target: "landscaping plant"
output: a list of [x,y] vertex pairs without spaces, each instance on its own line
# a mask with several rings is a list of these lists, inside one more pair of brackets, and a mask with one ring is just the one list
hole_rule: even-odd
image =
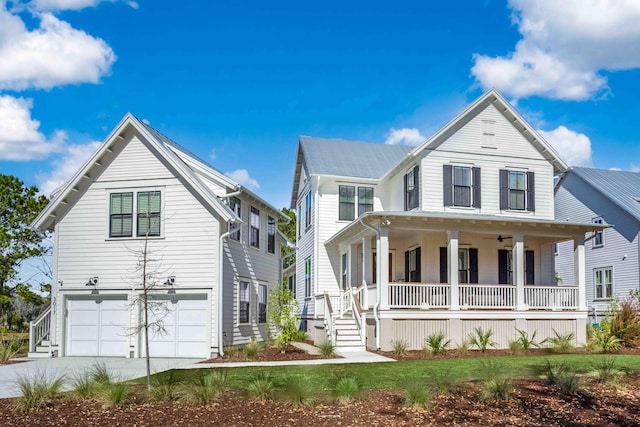
[[530,338],[528,332],[516,328],[516,330],[520,336],[517,340],[518,344],[519,342],[523,351],[527,352],[533,347],[540,347],[541,343],[535,342],[537,331],[534,331]]
[[269,293],[268,304],[268,318],[269,330],[275,334],[275,340],[282,353],[286,352],[291,342],[296,339],[299,335],[298,327],[300,323],[300,319],[298,303],[292,291],[284,286],[279,286]]
[[512,393],[513,385],[509,377],[508,372],[503,369],[496,361],[491,360],[485,361],[480,365],[481,373],[481,386],[483,399],[496,401],[508,399]]
[[286,402],[296,405],[309,405],[313,400],[315,392],[312,384],[306,376],[302,375],[290,375],[285,378],[281,388],[280,386],[281,396]]
[[335,345],[328,340],[326,340],[321,343],[318,346],[323,357],[330,357],[335,355]]
[[261,347],[259,343],[255,340],[253,338],[249,343],[245,345],[244,350],[246,356],[250,359],[254,360],[259,358],[261,351]]
[[358,382],[355,378],[351,377],[340,377],[336,382],[332,390],[333,397],[342,403],[346,403],[358,398],[362,390]]
[[493,335],[492,328],[485,331],[479,327],[474,328],[474,333],[470,334],[469,339],[469,344],[473,347],[475,347],[484,353],[490,347],[496,347],[498,344],[490,339]]
[[417,410],[421,410],[425,408],[430,404],[431,400],[431,396],[427,387],[422,383],[418,381],[411,381],[405,388],[404,395],[404,399],[405,403],[410,409]]
[[20,392],[20,396],[15,403],[17,409],[25,410],[44,407],[50,405],[59,392],[64,382],[63,376],[55,377],[48,375],[46,371],[37,371],[33,376],[29,377],[24,376],[18,378],[17,383]]
[[212,371],[203,372],[192,378],[191,383],[185,386],[183,394],[186,399],[187,400],[195,404],[207,404],[213,401],[222,393],[226,390],[227,379],[227,375],[226,371],[220,370],[214,370]]
[[451,340],[445,340],[445,335],[442,331],[438,333],[435,333],[428,336],[425,341],[425,345],[430,349],[431,354],[436,356],[445,352],[450,346]]
[[564,353],[569,352],[574,349],[574,345],[575,335],[572,331],[564,334],[559,333],[553,328],[554,336],[547,339],[547,340],[551,345],[550,350],[557,353]]
[[403,356],[406,354],[407,348],[407,342],[403,340],[395,340],[391,342],[391,343],[394,355],[399,356]]
[[640,305],[637,299],[633,298],[629,298],[619,304],[619,308],[610,321],[610,331],[611,335],[616,337],[620,340],[620,344],[625,346],[634,348],[640,346]]
[[271,398],[272,395],[276,389],[275,383],[271,375],[266,370],[253,377],[246,385],[245,390],[249,397],[257,401],[263,402]]

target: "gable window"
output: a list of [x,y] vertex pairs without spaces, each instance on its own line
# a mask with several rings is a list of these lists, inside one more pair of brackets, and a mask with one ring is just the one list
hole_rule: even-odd
[[239,286],[239,304],[238,319],[238,323],[249,323],[250,303],[250,283],[245,281],[240,281]]
[[313,204],[312,194],[310,190],[306,195],[305,200],[305,226],[308,227],[312,224],[312,202]]
[[267,252],[272,253],[270,254],[275,254],[276,221],[274,218],[269,216],[268,218],[267,231],[268,240],[267,243]]
[[405,252],[405,280],[408,282],[420,282],[421,278],[421,248],[419,247],[412,250]]
[[267,286],[260,283],[258,290],[258,323],[266,323],[267,319]]
[[339,220],[346,220],[350,221],[354,219],[355,211],[355,187],[351,186],[339,185]]
[[419,166],[416,166],[404,176],[404,210],[406,211],[414,209],[419,206]]
[[[241,200],[234,196],[229,199],[229,206],[232,211],[236,214],[238,218],[241,218]],[[230,233],[229,237],[234,240],[239,241],[240,237],[241,223],[230,223],[228,229]]]
[[606,267],[604,268],[598,268],[594,269],[594,277],[595,295],[595,299],[607,299],[613,296],[613,267]]
[[374,195],[374,189],[371,187],[358,187],[358,217],[367,212],[373,211]]
[[500,170],[500,209],[504,210],[535,211],[535,176],[534,172],[528,172],[508,170]]
[[495,131],[495,120],[482,120],[482,147],[496,148]]
[[311,274],[312,268],[311,263],[311,259],[310,257],[305,260],[305,297],[310,297],[311,295],[311,287],[312,279]]
[[125,193],[112,193],[110,196],[110,228],[109,237],[132,237],[133,223],[132,225],[133,213],[133,192],[127,192]]
[[[599,247],[604,246],[604,237],[603,230],[599,230],[601,231],[596,231],[593,238],[593,246],[595,247]],[[599,217],[594,219],[593,218],[593,223],[596,224],[602,224],[604,223],[603,218]]]
[[254,247],[259,248],[260,232],[260,211],[256,208],[252,206],[250,210],[250,245]]
[[443,196],[444,206],[473,207],[480,208],[481,202],[480,168],[448,165],[443,165]]

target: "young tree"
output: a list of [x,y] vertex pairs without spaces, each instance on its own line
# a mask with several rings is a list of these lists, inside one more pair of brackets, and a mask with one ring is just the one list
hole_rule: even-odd
[[[280,223],[278,226],[279,230],[292,242],[296,243],[296,215],[294,211],[286,208],[282,208],[282,212],[290,218],[290,223]],[[281,256],[283,260],[283,268],[286,268],[295,263],[295,255],[289,256],[291,254],[295,252],[295,249],[282,244],[281,247]]]
[[300,317],[297,301],[292,291],[280,284],[277,288],[270,292],[268,300],[268,322],[271,331],[275,331],[276,342],[282,353],[285,353],[291,343],[297,334]]

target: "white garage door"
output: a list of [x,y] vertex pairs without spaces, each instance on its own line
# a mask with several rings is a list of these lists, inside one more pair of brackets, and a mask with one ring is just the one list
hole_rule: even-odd
[[190,357],[205,358],[209,357],[208,302],[205,294],[200,295],[182,295],[164,299],[157,299],[151,306],[150,325],[161,325],[164,331],[150,330],[149,352],[152,357]]
[[88,299],[68,299],[67,355],[72,356],[126,356],[128,349],[127,341],[129,322],[129,313],[126,296],[108,298],[100,297]]

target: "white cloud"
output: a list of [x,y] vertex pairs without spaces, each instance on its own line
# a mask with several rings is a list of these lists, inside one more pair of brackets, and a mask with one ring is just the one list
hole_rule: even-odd
[[32,0],[29,5],[36,10],[41,11],[51,11],[74,10],[78,10],[90,7],[94,7],[105,0]]
[[591,142],[589,138],[584,134],[573,131],[563,126],[559,126],[555,129],[550,131],[538,131],[552,146],[567,163],[572,166],[583,166],[592,167],[592,157]]
[[31,118],[32,99],[17,98],[7,95],[0,95],[0,159],[4,160],[23,161],[42,159],[52,153],[62,150],[67,134],[62,131],[56,131],[52,137],[48,139],[44,134],[39,131],[40,122]]
[[224,174],[239,184],[245,186],[249,188],[256,189],[260,188],[258,181],[250,177],[248,171],[245,169],[237,169],[237,170],[230,172]]
[[216,148],[212,148],[209,153],[208,156],[209,160],[213,161],[214,160],[217,158],[217,152]]
[[636,0],[509,0],[509,5],[513,12],[512,18],[522,36],[514,51],[503,57],[491,57],[479,54],[474,55],[474,65],[470,71],[484,88],[494,87],[505,94],[518,98],[536,95],[554,99],[581,100],[592,98],[607,90],[607,79],[599,72],[631,69],[640,67],[640,26],[636,25],[640,18],[640,3]]
[[425,141],[426,137],[422,135],[418,129],[414,128],[405,128],[399,129],[391,128],[386,136],[385,144],[390,144],[394,145],[398,144],[415,146]]
[[21,18],[9,12],[3,7],[0,11],[0,89],[21,90],[32,88],[47,89],[62,85],[82,83],[98,83],[101,77],[109,73],[116,56],[110,47],[101,39],[93,37],[83,31],[72,28],[70,24],[57,18],[49,13],[42,13],[36,16],[40,19],[40,27],[32,31],[28,30]]
[[640,165],[632,163],[630,167],[630,171],[635,172],[640,172]]
[[64,150],[64,154],[59,158],[52,161],[52,169],[49,173],[37,175],[36,178],[40,191],[44,194],[49,195],[55,190],[67,182],[99,147],[101,143],[97,141],[81,145],[67,145]]

